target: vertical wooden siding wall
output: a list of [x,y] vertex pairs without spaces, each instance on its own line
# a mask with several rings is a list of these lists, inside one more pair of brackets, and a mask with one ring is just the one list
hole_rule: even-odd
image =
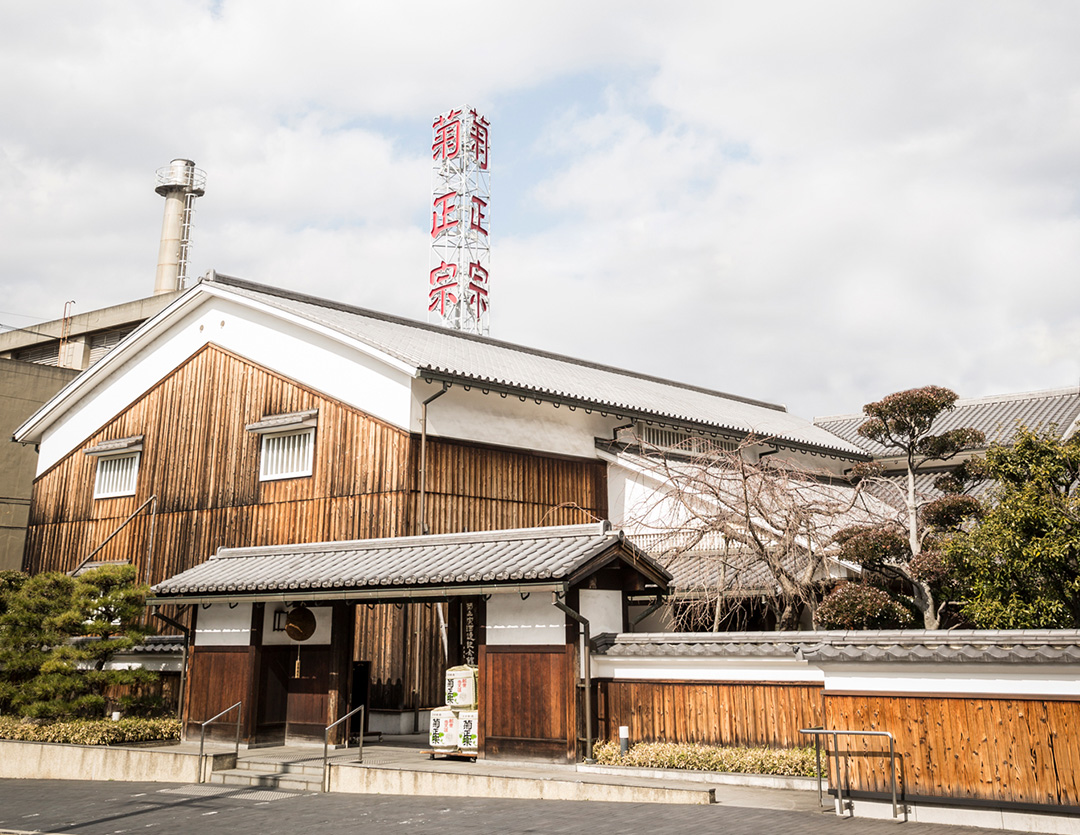
[[[1046,805],[1080,807],[1080,702],[1061,700],[863,694],[829,695],[825,699],[826,728],[887,731],[893,734],[902,763],[898,763],[901,788],[906,799],[941,798],[1035,806]],[[840,750],[855,752],[849,759],[851,786],[856,792],[889,793],[888,741],[883,738],[839,739]]]
[[[135,496],[94,500],[95,459],[76,449],[35,481],[26,555],[27,571],[71,570],[153,494],[157,499],[151,583],[201,563],[219,548],[399,536],[416,533],[418,438],[209,344],[86,440],[83,449],[107,440],[139,435],[145,436]],[[429,439],[427,483],[430,531],[437,533],[587,522],[607,516],[605,471],[603,463]],[[313,476],[260,483],[258,476],[259,437],[243,428],[265,416],[318,408]],[[95,556],[102,560],[132,559],[143,577],[152,521],[147,509]]]
[[[97,500],[92,497],[96,460],[77,449],[35,481],[26,557],[28,571],[71,570],[153,494],[158,498],[155,520],[145,510],[95,557],[102,560],[131,560],[144,578],[152,529],[151,584],[199,564],[219,548],[411,535],[417,532],[419,439],[220,348],[208,344],[85,441],[84,448],[109,440],[143,434],[144,441],[135,496]],[[606,518],[606,475],[603,463],[428,438],[427,521],[431,532],[441,533],[577,523]],[[372,708],[413,709],[415,652],[421,655],[420,707],[442,704],[443,664],[436,612],[420,603],[408,607],[409,629],[420,634],[420,646],[404,641],[403,622],[393,607],[357,607],[357,658],[372,659]],[[319,409],[312,477],[259,482],[259,438],[244,427],[269,415]]]
[[598,684],[598,737],[611,740],[617,739],[620,725],[628,725],[631,742],[661,741],[727,745],[790,747],[805,745],[807,740],[798,733],[798,729],[820,726],[822,717],[821,684],[728,682],[679,682],[600,680]]
[[[95,459],[76,449],[35,481],[26,560],[28,571],[71,570],[153,494],[157,499],[151,583],[201,563],[220,547],[402,535],[409,532],[409,492],[414,481],[409,435],[216,347],[207,345],[86,441],[85,448],[107,440],[137,435],[145,436],[135,496],[94,500]],[[313,476],[261,483],[258,478],[259,437],[244,428],[266,416],[318,408]],[[104,560],[132,559],[144,576],[151,521],[146,510],[95,557]]]

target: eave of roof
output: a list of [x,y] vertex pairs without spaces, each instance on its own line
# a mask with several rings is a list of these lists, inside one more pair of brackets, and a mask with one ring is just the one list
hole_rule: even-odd
[[[676,382],[406,319],[221,275],[212,272],[157,315],[148,320],[17,429],[15,439],[24,442],[37,441],[52,422],[84,392],[91,390],[151,339],[157,331],[208,295],[231,300],[285,319],[352,346],[413,377],[469,387],[588,410],[735,437],[757,435],[777,444],[814,453],[858,460],[867,458],[858,446],[787,412],[783,406]],[[358,326],[367,322],[366,330],[386,330],[382,339]]]
[[[239,293],[261,298],[265,303],[312,320],[391,355],[414,369],[416,376],[432,382],[442,382],[578,408],[742,437],[751,432],[786,446],[859,460],[866,457],[859,447],[788,413],[783,406],[585,361],[571,357],[360,308],[216,274],[209,281]],[[415,338],[382,341],[358,329],[357,318],[398,328]],[[618,398],[599,395],[595,385],[571,385],[576,373],[614,385],[624,395]],[[679,397],[704,400],[697,404],[698,415],[688,408],[653,408],[648,404],[673,404]],[[748,412],[741,421],[713,417],[723,411],[727,409]],[[650,394],[637,393],[640,402],[633,402],[628,390],[643,386]],[[473,370],[486,362],[489,368],[500,367],[498,374]],[[764,425],[777,420],[789,430],[774,430]],[[447,354],[458,354],[457,363],[447,361]],[[527,362],[536,367],[519,376]]]
[[395,600],[513,592],[562,591],[577,581],[583,571],[598,570],[613,559],[620,559],[665,591],[671,575],[606,523],[597,524],[425,536],[243,548],[221,549],[210,560],[154,586],[148,604],[235,601]]

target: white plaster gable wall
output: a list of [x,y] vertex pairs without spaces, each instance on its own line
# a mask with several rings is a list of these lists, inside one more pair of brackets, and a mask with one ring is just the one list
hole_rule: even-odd
[[811,472],[825,471],[833,475],[842,475],[857,463],[850,459],[835,457],[823,454],[815,455],[808,452],[788,449],[783,449],[774,457],[785,461],[795,467]]
[[617,590],[603,590],[579,589],[579,613],[590,622],[590,636],[594,636],[604,633],[620,633],[624,631],[623,618],[622,592]]
[[39,474],[63,458],[207,343],[212,343],[403,429],[410,427],[411,377],[402,367],[380,360],[328,333],[314,331],[300,324],[227,298],[204,294],[201,302],[181,311],[154,339],[152,347],[136,351],[120,366],[112,369],[46,429],[40,441]]
[[492,645],[565,645],[566,615],[552,604],[550,593],[530,594],[524,601],[518,593],[492,594],[486,605],[486,643]]
[[237,604],[232,608],[223,602],[206,606],[200,606],[196,617],[195,642],[196,646],[250,646],[251,638],[252,604]]
[[[596,458],[595,438],[610,438],[618,422],[613,416],[603,417],[597,411],[590,414],[580,408],[572,410],[565,406],[557,408],[551,403],[528,398],[523,402],[518,396],[493,393],[484,394],[480,386],[472,386],[467,392],[463,386],[454,384],[443,395],[429,404],[427,415],[429,435],[445,437],[571,456]],[[420,432],[421,403],[441,390],[441,384],[417,380],[414,384],[413,432]]]
[[613,524],[624,529],[629,533],[641,533],[670,531],[685,522],[686,511],[673,499],[665,496],[666,485],[653,474],[643,472],[624,466],[615,459],[608,456],[608,500],[609,516]]

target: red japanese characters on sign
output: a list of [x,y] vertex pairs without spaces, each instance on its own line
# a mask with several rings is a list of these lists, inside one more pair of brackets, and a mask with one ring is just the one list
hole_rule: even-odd
[[486,201],[477,196],[473,196],[471,200],[469,229],[478,231],[486,236],[489,232],[483,227],[483,223],[487,218],[485,211],[488,205]]
[[488,123],[486,119],[478,114],[475,109],[470,109],[471,118],[469,126],[469,145],[480,170],[487,170],[488,166],[489,138]]
[[488,280],[489,276],[488,271],[477,262],[470,262],[469,267],[468,301],[469,307],[475,309],[475,315],[479,318],[488,308]]
[[460,117],[461,111],[457,110],[437,117],[432,126],[434,130],[434,141],[432,147],[432,158],[449,160],[456,158],[461,148],[461,126]]
[[491,304],[490,288],[491,218],[489,161],[492,152],[489,122],[474,108],[466,104],[445,111],[432,120],[431,148],[432,154],[431,226],[428,299],[429,320],[439,320],[445,326],[484,335],[488,333]]
[[457,193],[452,191],[434,198],[433,203],[433,208],[431,238],[437,238],[458,224],[458,220],[451,217],[457,211]]
[[455,291],[457,287],[457,265],[442,262],[439,266],[430,271],[429,312],[438,308],[440,315],[445,315],[447,306],[456,304],[458,299]]

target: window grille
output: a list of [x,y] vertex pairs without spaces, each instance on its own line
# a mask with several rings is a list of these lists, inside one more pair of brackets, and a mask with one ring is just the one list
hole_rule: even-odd
[[90,335],[90,351],[89,360],[91,364],[95,363],[118,345],[120,341],[133,331],[135,327],[123,327],[106,331],[101,331]]
[[637,435],[642,445],[664,451],[672,451],[692,455],[702,455],[720,452],[734,452],[739,446],[733,441],[691,433],[687,431],[639,423],[637,427]]
[[308,476],[312,474],[314,443],[314,429],[310,428],[293,432],[262,434],[260,470],[260,480],[269,480]]
[[139,463],[141,452],[134,452],[121,455],[99,457],[97,463],[94,494],[94,498],[104,498],[135,495]]

